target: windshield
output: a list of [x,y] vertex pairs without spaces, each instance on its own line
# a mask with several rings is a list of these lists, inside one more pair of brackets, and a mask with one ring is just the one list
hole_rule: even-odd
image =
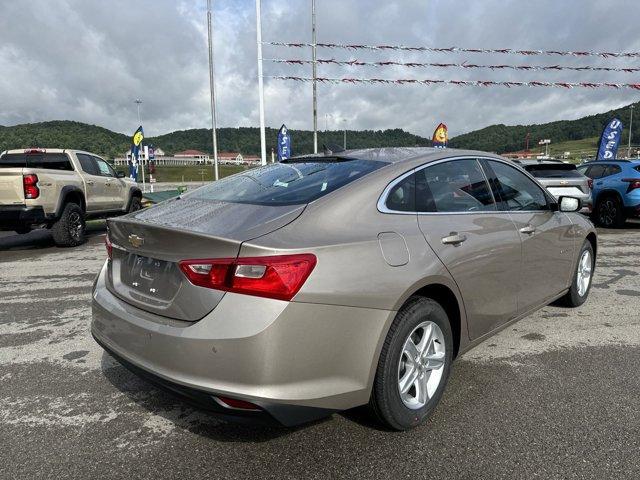
[[258,168],[223,179],[201,188],[187,195],[188,198],[274,206],[304,204],[311,202],[387,164],[386,162],[365,160],[314,161],[311,159],[307,162],[278,163]]

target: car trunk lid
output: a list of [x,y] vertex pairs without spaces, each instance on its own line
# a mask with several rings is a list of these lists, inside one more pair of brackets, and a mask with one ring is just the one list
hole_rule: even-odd
[[147,311],[172,318],[189,321],[199,320],[216,307],[224,295],[222,291],[192,285],[180,270],[178,261],[192,259],[236,258],[242,243],[281,228],[299,216],[304,209],[304,205],[270,206],[209,201],[185,198],[178,198],[121,218],[109,220],[109,238],[113,246],[112,256],[107,277],[107,289],[126,302]]

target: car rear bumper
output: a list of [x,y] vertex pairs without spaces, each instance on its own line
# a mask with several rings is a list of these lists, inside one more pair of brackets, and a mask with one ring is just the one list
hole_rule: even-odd
[[33,207],[22,205],[0,205],[0,230],[15,230],[15,228],[25,226],[42,223],[46,221],[45,213],[42,206],[37,206]]
[[[368,402],[379,351],[387,328],[396,313],[391,311],[281,301],[227,293],[212,312],[197,322],[176,321],[141,310],[122,301],[106,290],[104,267],[96,282],[93,295],[92,333],[98,342],[126,366],[186,399],[196,399],[200,407],[209,405],[208,410],[235,418],[240,414],[248,418],[270,417],[285,425],[294,425]],[[260,407],[263,413],[230,411],[216,404],[215,395],[248,401]]]

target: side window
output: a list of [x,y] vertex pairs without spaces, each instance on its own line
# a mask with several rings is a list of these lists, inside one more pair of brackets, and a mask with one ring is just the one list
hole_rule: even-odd
[[578,172],[585,176],[589,177],[590,178],[589,172],[590,166],[581,166],[577,167]]
[[496,211],[496,206],[485,177],[478,161],[474,159],[465,159],[448,161],[423,168],[416,173],[416,205],[419,212],[469,212]]
[[99,175],[103,176],[114,177],[116,176],[114,171],[107,162],[102,159],[97,157],[93,157],[93,158],[97,165],[99,170]]
[[394,211],[411,212],[415,212],[415,181],[416,175],[412,174],[401,181],[391,189],[387,197],[385,205],[389,209]]
[[605,172],[604,176],[609,176],[619,174],[621,171],[621,167],[617,165],[609,165],[606,171]]
[[595,164],[593,165],[592,165],[589,171],[589,177],[593,179],[596,179],[601,178],[605,175],[605,171],[608,166],[609,165]]
[[77,154],[77,157],[81,165],[82,170],[86,173],[92,175],[100,175],[96,164],[93,159],[90,155],[82,154]]
[[539,186],[523,173],[513,167],[500,162],[488,160],[488,162],[495,175],[497,182],[495,186],[496,191],[496,200],[501,210],[522,211],[549,210],[547,198],[544,192]]

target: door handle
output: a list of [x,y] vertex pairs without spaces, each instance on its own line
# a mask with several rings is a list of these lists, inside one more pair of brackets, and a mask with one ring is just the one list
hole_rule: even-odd
[[518,230],[521,232],[519,233],[528,234],[533,234],[536,232],[536,228],[530,225],[528,225]]
[[596,185],[602,185],[602,182],[596,182]]
[[94,181],[86,181],[86,184],[89,185],[94,185]]
[[441,240],[443,244],[448,245],[448,244],[453,245],[458,245],[466,240],[468,238],[464,235],[462,235],[455,232],[451,232],[449,236],[443,237]]

